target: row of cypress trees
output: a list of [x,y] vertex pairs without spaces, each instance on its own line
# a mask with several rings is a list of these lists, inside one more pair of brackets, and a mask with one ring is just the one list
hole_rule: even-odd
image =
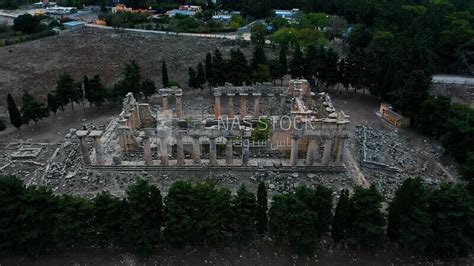
[[321,186],[315,188],[299,187],[293,192],[274,196],[269,207],[265,183],[259,184],[257,196],[242,185],[234,195],[229,189],[218,187],[211,181],[193,183],[182,181],[175,182],[164,199],[159,189],[142,179],[127,189],[125,197],[119,198],[104,192],[90,200],[75,196],[66,195],[58,196],[45,188],[25,187],[21,181],[14,177],[0,177],[0,250],[33,254],[55,249],[90,247],[111,248],[123,248],[149,255],[156,246],[165,246],[179,247],[205,245],[216,246],[224,244],[242,247],[257,244],[263,234],[270,236],[278,246],[291,248],[301,254],[314,254],[317,250],[321,239],[331,237],[337,242],[343,241],[354,247],[377,249],[383,247],[388,240],[398,243],[401,247],[428,255],[445,258],[464,256],[471,252],[474,230],[474,201],[472,195],[472,187],[444,184],[435,189],[427,189],[420,179],[407,179],[399,189],[387,209],[382,195],[373,186],[369,188],[356,187],[352,193],[341,189],[336,207],[331,189]]

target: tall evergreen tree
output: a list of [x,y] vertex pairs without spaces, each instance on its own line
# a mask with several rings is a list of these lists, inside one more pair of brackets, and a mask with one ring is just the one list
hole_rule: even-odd
[[156,187],[149,184],[147,181],[140,180],[134,185],[129,187],[126,191],[126,200],[128,208],[125,229],[127,236],[131,243],[131,247],[139,250],[145,254],[150,254],[152,250],[153,245],[157,243],[159,239],[162,222],[162,199],[160,190]]
[[233,235],[234,239],[238,245],[245,245],[254,240],[256,236],[255,218],[257,206],[255,198],[255,195],[247,190],[243,184],[237,192],[236,196],[235,196],[232,201],[233,223],[232,221],[233,229]]
[[95,197],[92,201],[93,207],[93,219],[92,223],[96,231],[95,236],[93,240],[95,244],[101,247],[118,246],[123,240],[124,220],[126,216],[127,207],[123,201],[113,196],[106,192],[102,192]]
[[212,72],[213,70],[213,66],[212,55],[211,53],[207,53],[206,55],[205,64],[205,71],[206,81],[210,83],[208,84],[213,84],[214,78],[214,76]]
[[[101,79],[99,75],[95,75],[93,78],[88,81],[89,85],[88,84],[89,90],[89,99],[88,99],[91,105],[93,104],[94,105],[98,107],[102,106],[105,103],[107,95],[107,92],[105,88],[102,84]],[[136,86],[135,84],[132,86]]]
[[377,190],[375,186],[371,186],[368,190],[361,187],[357,187],[354,189],[354,193],[351,199],[351,217],[352,221],[349,236],[350,243],[357,246],[372,248],[381,247],[385,237],[385,232],[384,228],[385,224],[385,218],[381,211],[382,205],[383,197]]
[[47,116],[47,109],[44,105],[44,104],[37,101],[32,95],[25,91],[22,97],[23,103],[21,110],[21,114],[23,122],[23,123],[28,125],[32,119],[35,123],[40,120],[44,117]]
[[351,221],[350,212],[349,191],[346,189],[341,190],[339,200],[335,210],[334,220],[333,220],[331,237],[337,242],[347,238]]
[[190,88],[195,89],[199,86],[197,82],[196,71],[191,67],[189,67],[188,71],[189,77],[188,84]]
[[267,190],[266,186],[264,182],[260,182],[258,187],[257,196],[257,211],[256,215],[257,227],[258,231],[260,234],[264,234],[267,230],[268,221],[267,214],[268,207]]
[[163,59],[162,66],[162,70],[161,68],[162,76],[162,83],[164,88],[168,87],[169,85],[169,80],[167,68],[166,63]]
[[146,99],[156,93],[156,87],[154,82],[150,79],[146,79],[142,81],[141,86],[141,91],[145,98]]
[[221,53],[219,49],[216,49],[213,54],[212,69],[211,74],[212,72],[214,82],[213,85],[217,85],[221,86],[224,85],[229,74],[228,71],[227,65],[224,59],[223,58]]
[[59,107],[55,96],[52,93],[48,93],[47,98],[47,103],[48,109],[56,115],[57,111]]
[[88,75],[84,75],[83,80],[84,94],[84,98],[87,99],[90,105],[91,107],[92,105],[92,98],[90,88]]
[[390,239],[399,243],[403,246],[418,251],[422,251],[426,248],[428,239],[431,237],[430,222],[427,207],[427,202],[428,194],[420,178],[413,179],[406,179],[400,188],[396,191],[395,196],[388,209],[388,221],[387,234]]
[[56,85],[55,96],[60,107],[63,111],[65,106],[70,103],[74,113],[74,103],[79,103],[83,95],[81,87],[81,84],[77,82],[73,79],[69,73],[63,72],[60,76],[58,80]]
[[23,123],[22,121],[21,114],[13,98],[9,93],[7,96],[7,107],[11,124],[19,130]]
[[257,71],[259,65],[266,65],[268,64],[267,60],[263,46],[259,45],[257,45],[254,50],[253,57],[251,63],[251,67],[253,71]]
[[305,62],[303,56],[303,54],[299,45],[296,45],[294,49],[294,54],[289,67],[292,78],[301,78],[303,77],[305,72],[304,69]]
[[278,58],[279,66],[279,74],[281,78],[281,82],[283,82],[283,78],[288,72],[288,68],[287,53],[287,49],[285,46],[281,46],[279,54],[279,60]]
[[228,81],[232,83],[233,85],[237,86],[241,86],[245,81],[248,85],[251,80],[251,75],[250,77],[251,72],[245,56],[240,49],[233,49],[230,53],[230,59],[227,64],[228,74]]
[[202,88],[203,85],[206,81],[204,67],[202,64],[203,63],[199,63],[197,67],[197,71],[196,80],[198,85]]
[[442,184],[440,188],[434,191],[430,196],[428,200],[428,210],[430,218],[432,222],[431,227],[433,234],[430,238],[426,251],[430,255],[443,258],[451,258],[468,255],[472,249],[472,240],[474,237],[474,203],[473,196],[468,194],[466,190],[463,186],[459,185]]

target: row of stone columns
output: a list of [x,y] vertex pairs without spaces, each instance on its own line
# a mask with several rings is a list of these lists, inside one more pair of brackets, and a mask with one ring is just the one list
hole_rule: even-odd
[[[201,164],[201,145],[199,140],[199,136],[193,136],[192,148],[192,152],[191,156],[193,163],[197,165]],[[168,155],[169,157],[168,147],[165,137],[160,137],[160,161],[162,166],[168,166],[169,164]],[[209,158],[210,166],[217,166],[217,146],[215,137],[211,137],[209,144]],[[177,165],[182,167],[185,163],[183,141],[182,136],[178,135],[176,145],[177,143]],[[151,148],[149,135],[143,137],[144,144],[145,164],[148,165],[153,165]],[[231,140],[228,140],[225,147],[225,160],[227,165],[233,165],[234,160],[233,157],[233,144]],[[248,145],[242,145],[242,165],[248,165],[249,159],[249,149]]]
[[[326,136],[328,137],[323,137],[324,143],[322,162],[323,165],[328,165],[332,160],[339,164],[342,162],[342,157],[345,145],[345,137],[339,135],[334,137]],[[309,137],[306,158],[306,166],[313,166],[316,162],[317,154],[319,146],[317,142],[316,137]],[[296,136],[292,136],[291,143],[290,166],[297,166],[298,162],[298,144],[299,138]]]
[[[244,93],[240,93],[240,117],[243,118],[247,115],[248,94]],[[215,100],[214,111],[216,119],[222,116],[221,103],[221,99],[222,93],[214,93]],[[227,114],[229,118],[234,118],[235,114],[234,100],[235,94],[226,94],[228,101],[228,114]],[[260,116],[260,102],[261,94],[259,93],[252,94],[254,101],[254,116]]]

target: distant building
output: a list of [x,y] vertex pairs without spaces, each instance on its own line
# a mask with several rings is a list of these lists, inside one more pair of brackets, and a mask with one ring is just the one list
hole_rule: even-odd
[[409,127],[410,125],[410,119],[396,112],[389,104],[385,103],[381,103],[379,111],[382,117],[388,122],[393,125],[397,127]]
[[45,13],[48,15],[66,15],[78,12],[76,7],[65,7],[54,5],[56,6],[50,7],[46,7]]
[[284,18],[290,20],[288,19],[292,19],[300,10],[295,8],[291,10],[277,10],[279,9],[274,10],[275,14],[275,16]]
[[122,4],[118,4],[114,7],[112,7],[112,13],[116,13],[125,12],[131,12],[133,11],[132,8],[127,8],[126,5]]
[[198,13],[202,12],[202,8],[201,6],[189,5],[183,5],[179,6],[179,9],[168,10],[166,14],[170,17],[175,17],[176,15],[187,16],[193,16]]
[[85,23],[84,22],[76,21],[69,21],[71,22],[67,22],[63,23],[63,25],[65,28],[66,29],[74,29],[81,28],[85,26]]

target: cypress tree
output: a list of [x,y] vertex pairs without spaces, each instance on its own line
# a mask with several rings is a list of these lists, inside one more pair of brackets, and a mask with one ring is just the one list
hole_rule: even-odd
[[189,77],[188,84],[190,88],[195,89],[198,87],[197,84],[196,71],[191,67],[189,67],[188,71]]
[[162,63],[162,70],[161,68],[162,74],[162,80],[163,86],[164,88],[168,87],[169,83],[169,79],[167,69],[166,63],[164,60]]
[[14,100],[10,94],[8,94],[7,97],[7,102],[9,115],[11,124],[18,129],[23,125],[21,115]]
[[299,78],[303,77],[304,73],[304,68],[305,62],[303,56],[303,54],[299,45],[296,45],[294,55],[289,67],[292,78]]
[[430,223],[429,216],[427,212],[427,200],[428,194],[420,178],[413,179],[409,179],[405,180],[401,187],[397,189],[395,196],[388,209],[388,222],[387,233],[390,239],[390,240],[398,242],[402,246],[412,248],[418,251],[423,251],[427,244],[428,239],[432,233],[430,229]]
[[336,207],[335,212],[334,218],[332,226],[332,231],[331,235],[333,239],[337,242],[342,240],[347,237],[347,233],[349,229],[350,223],[350,211],[349,192],[347,189],[343,189],[340,193],[339,201]]
[[56,115],[56,113],[58,109],[58,104],[56,100],[56,98],[52,93],[48,93],[47,97],[47,101],[48,109]]
[[204,65],[203,67],[202,63],[199,63],[197,69],[197,73],[196,80],[199,87],[203,87],[202,86],[206,81],[204,69]]
[[349,238],[350,243],[357,246],[372,248],[381,247],[385,237],[385,232],[384,228],[386,223],[385,218],[381,211],[382,205],[383,197],[374,186],[372,186],[368,189],[360,187],[355,187],[354,194],[351,199],[351,209],[350,213],[351,217],[351,224]]
[[288,72],[287,52],[287,48],[286,47],[282,45],[280,50],[278,62],[279,62],[279,75],[281,78],[281,83],[283,82],[283,78]]
[[255,219],[257,204],[256,205],[255,195],[247,190],[243,184],[237,192],[236,196],[232,199],[233,227],[234,239],[238,245],[244,245],[250,242],[255,239],[256,234]]
[[267,214],[268,207],[267,190],[266,186],[264,182],[260,182],[258,187],[257,198],[257,211],[256,215],[257,227],[259,233],[262,234],[266,232],[267,230],[268,221]]
[[205,64],[205,71],[206,81],[210,83],[208,84],[212,84],[214,79],[213,77],[212,68],[212,57],[211,53],[207,53],[206,55]]
[[90,105],[91,107],[93,102],[90,88],[89,79],[87,75],[84,75],[83,80],[84,92],[84,96],[88,101]]
[[269,64],[267,62],[266,56],[262,45],[257,45],[254,50],[253,56],[252,60],[251,65],[253,71],[257,71],[259,65],[265,65]]

